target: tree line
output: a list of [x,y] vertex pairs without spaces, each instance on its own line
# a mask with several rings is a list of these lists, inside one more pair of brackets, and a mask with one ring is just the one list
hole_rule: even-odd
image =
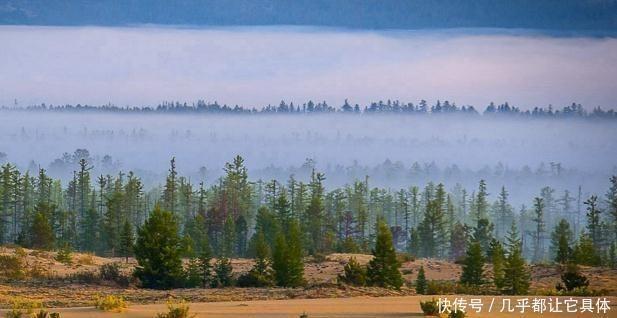
[[350,104],[347,99],[339,107],[330,105],[325,101],[319,102],[309,101],[300,105],[282,100],[278,105],[269,105],[260,107],[220,104],[216,102],[208,102],[201,100],[191,103],[175,101],[161,103],[155,106],[127,106],[121,107],[113,104],[99,105],[76,104],[54,105],[41,104],[22,107],[15,105],[10,107],[2,106],[1,110],[30,111],[76,112],[146,113],[209,114],[286,114],[337,113],[360,114],[415,114],[422,115],[459,114],[474,118],[483,115],[487,117],[498,116],[532,118],[617,118],[617,112],[613,109],[606,110],[599,106],[589,110],[585,109],[581,104],[573,103],[558,109],[550,105],[546,107],[534,107],[528,110],[523,110],[506,102],[498,105],[492,102],[483,111],[471,105],[457,106],[454,102],[437,100],[434,104],[430,105],[426,100],[422,100],[417,103],[392,100],[372,102],[365,105]]
[[[225,165],[223,176],[208,186],[204,182],[194,185],[191,180],[178,174],[175,159],[171,160],[166,179],[162,185],[146,190],[139,177],[131,172],[91,177],[91,164],[83,158],[67,185],[49,176],[43,168],[38,174],[22,173],[11,164],[2,165],[0,173],[0,243],[14,243],[31,248],[87,251],[107,256],[134,256],[152,259],[149,236],[168,227],[179,236],[171,245],[182,247],[173,251],[183,257],[196,258],[192,265],[196,273],[203,273],[204,259],[215,257],[225,262],[216,266],[222,272],[230,271],[229,257],[254,257],[264,260],[256,270],[256,277],[269,276],[266,264],[272,259],[274,264],[295,260],[300,263],[303,256],[334,252],[373,253],[386,229],[393,249],[416,256],[462,261],[471,253],[481,255],[483,261],[493,261],[517,255],[515,261],[570,263],[616,267],[617,219],[617,176],[610,177],[610,187],[605,195],[583,198],[581,193],[573,194],[568,191],[559,196],[549,187],[544,187],[528,206],[516,211],[509,202],[507,188],[501,187],[491,202],[486,181],[480,180],[477,189],[468,190],[459,186],[447,192],[444,185],[430,182],[423,187],[413,186],[396,190],[369,186],[368,177],[343,187],[326,190],[324,186],[325,175],[313,169],[309,182],[301,182],[291,176],[286,184],[276,181],[250,181],[243,158],[238,156]],[[287,273],[278,281],[300,281],[297,273]],[[291,267],[299,268],[298,263],[271,269],[277,274]]]

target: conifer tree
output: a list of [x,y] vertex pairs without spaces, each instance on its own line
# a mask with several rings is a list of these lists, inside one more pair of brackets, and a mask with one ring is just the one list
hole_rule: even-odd
[[533,238],[533,252],[534,250],[533,259],[534,262],[541,262],[544,258],[544,235],[545,229],[544,210],[545,206],[542,198],[536,197],[534,200],[534,215],[532,220],[535,224],[535,230],[532,234]]
[[462,273],[460,279],[460,283],[464,285],[473,286],[479,286],[484,284],[484,265],[485,259],[483,255],[482,248],[479,242],[475,241],[469,245],[464,262],[463,260]]
[[183,251],[179,234],[179,227],[175,216],[170,212],[164,211],[157,205],[144,224],[139,230],[134,251],[138,264],[135,270],[135,276],[140,280],[142,285],[147,288],[162,289],[177,287],[184,281],[183,269],[181,256]]
[[561,219],[555,228],[551,236],[551,250],[553,257],[554,261],[561,264],[565,264],[570,261],[571,256],[572,252],[573,234],[570,229],[570,225],[565,219]]
[[54,238],[53,231],[48,219],[46,213],[44,212],[46,204],[39,204],[38,211],[35,216],[32,226],[31,230],[30,228],[31,238],[30,247],[37,249],[43,249],[47,250],[53,248]]
[[273,254],[273,264],[272,266],[275,273],[275,279],[278,286],[289,287],[297,287],[305,284],[304,275],[303,252],[301,235],[299,225],[297,221],[293,221],[290,226],[289,232],[286,238],[283,233],[279,233],[277,237]]
[[273,271],[271,267],[271,262],[269,256],[270,252],[263,233],[261,232],[255,234],[254,244],[255,246],[255,264],[249,272],[239,277],[238,281],[238,285],[242,287],[268,287],[274,285],[274,280]]
[[403,285],[403,279],[399,269],[401,265],[397,259],[395,251],[392,242],[392,235],[386,223],[382,221],[378,221],[377,226],[377,234],[375,246],[373,250],[373,257],[367,266],[367,280],[370,285],[398,289]]
[[508,250],[504,269],[503,288],[503,292],[509,295],[525,295],[528,291],[531,277],[527,269],[526,263],[522,255],[522,246],[519,233],[514,222],[513,222],[510,230],[506,238]]
[[493,282],[495,286],[500,290],[503,286],[504,275],[505,257],[505,252],[502,245],[500,241],[496,240],[493,240],[491,246],[491,260],[493,267]]
[[596,266],[600,265],[601,261],[601,257],[598,252],[590,236],[583,232],[580,236],[578,241],[573,250],[572,256],[574,263],[582,265],[592,266]]
[[217,287],[227,287],[232,286],[234,282],[233,279],[232,272],[233,268],[232,267],[230,258],[223,256],[217,259],[214,269],[216,276]]
[[602,249],[602,230],[600,221],[600,216],[601,212],[598,207],[597,196],[593,195],[583,203],[587,206],[587,214],[586,212],[587,220],[587,228],[588,234],[591,239],[596,250],[601,251]]
[[421,266],[418,271],[418,273],[415,285],[416,293],[419,294],[425,294],[427,293],[428,283],[425,276],[425,271],[423,266]]
[[132,255],[133,251],[134,238],[133,229],[131,223],[127,220],[125,220],[120,237],[120,244],[119,248],[120,256],[125,256],[125,262],[128,263],[128,258]]

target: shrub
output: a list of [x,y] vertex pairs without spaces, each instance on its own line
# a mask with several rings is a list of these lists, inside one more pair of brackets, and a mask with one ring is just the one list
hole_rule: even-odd
[[448,314],[448,318],[465,318],[466,316],[465,312],[461,311],[462,310],[458,310],[456,311],[452,311]]
[[11,310],[5,313],[7,318],[20,318],[24,316],[24,314],[29,314],[33,313],[35,309],[43,307],[40,302],[32,301],[20,297],[16,297],[11,299]]
[[72,263],[72,250],[71,248],[67,243],[64,247],[59,250],[55,258],[55,260],[66,265],[71,265]]
[[122,296],[115,296],[113,295],[101,296],[100,295],[95,298],[95,302],[94,304],[95,308],[105,311],[111,311],[120,312],[127,308],[128,306],[124,300]]
[[156,318],[184,318],[195,317],[195,315],[189,315],[189,306],[183,301],[178,303],[174,303],[170,301],[168,301],[167,305],[168,309],[168,313],[161,313],[157,314]]
[[438,316],[439,314],[439,310],[437,302],[437,300],[433,299],[432,300],[424,302],[420,301],[420,306],[423,312],[426,316]]
[[457,283],[452,281],[438,280],[428,280],[426,287],[426,295],[439,295],[452,294],[456,293],[458,287]]
[[589,284],[588,278],[580,273],[576,264],[569,264],[565,272],[561,274],[561,280],[563,285],[560,283],[556,286],[557,290],[561,290],[565,289],[568,293],[576,289],[586,289]]
[[21,279],[25,278],[24,265],[22,258],[16,256],[8,255],[0,255],[0,277],[4,277],[10,279]]
[[243,274],[238,277],[237,282],[237,286],[242,287],[269,287],[274,285],[274,281],[272,275],[265,274],[252,270]]
[[304,312],[298,317],[301,318],[309,318],[308,314],[305,312]]
[[348,262],[344,267],[344,274],[338,276],[339,281],[351,285],[358,286],[362,286],[366,285],[366,269],[362,266],[358,262],[355,257],[351,257]]
[[30,317],[35,318],[59,318],[61,314],[57,313],[50,313],[43,309],[42,309],[37,312],[31,315],[33,316]]
[[94,265],[95,263],[94,257],[93,254],[88,253],[80,255],[77,259],[77,264],[82,265]]
[[100,283],[100,276],[96,273],[92,271],[84,270],[71,274],[67,276],[67,279],[71,281],[75,281],[80,283],[91,284],[96,284]]

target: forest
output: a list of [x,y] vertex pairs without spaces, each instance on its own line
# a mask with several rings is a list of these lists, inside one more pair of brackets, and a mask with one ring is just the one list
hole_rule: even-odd
[[201,100],[191,103],[177,101],[161,103],[154,107],[126,106],[122,107],[111,104],[103,105],[48,105],[44,103],[37,105],[31,105],[24,107],[14,107],[2,106],[1,110],[26,111],[81,112],[99,112],[154,113],[187,113],[191,114],[200,113],[223,114],[270,114],[274,113],[287,114],[334,113],[379,114],[384,113],[429,115],[452,114],[458,114],[475,116],[480,115],[488,116],[501,115],[515,117],[548,118],[617,118],[617,112],[613,109],[605,110],[598,106],[589,111],[580,104],[574,103],[556,110],[552,105],[545,107],[535,107],[531,109],[523,110],[506,102],[498,105],[492,102],[482,111],[470,105],[457,106],[454,102],[437,100],[435,104],[430,105],[426,100],[422,100],[416,104],[412,102],[402,102],[398,100],[392,100],[372,102],[368,105],[361,106],[357,104],[351,105],[346,98],[344,102],[340,107],[332,106],[325,101],[315,103],[311,100],[301,105],[296,105],[292,102],[288,103],[283,100],[278,106],[268,105],[260,108],[235,105],[231,106],[225,104],[221,105],[217,102],[208,102]]
[[[495,250],[504,251],[520,245],[520,256],[533,263],[553,262],[616,267],[617,211],[617,175],[606,181],[606,192],[583,197],[580,191],[557,193],[549,187],[544,187],[520,209],[511,206],[506,187],[494,188],[481,179],[473,190],[458,186],[448,191],[443,184],[412,185],[396,190],[372,187],[368,177],[339,188],[327,189],[323,185],[326,175],[313,169],[309,182],[297,181],[292,175],[286,182],[251,180],[243,158],[237,156],[225,164],[223,176],[209,184],[192,182],[178,173],[175,158],[171,159],[167,175],[161,187],[146,188],[138,176],[129,171],[97,176],[91,175],[92,165],[85,158],[79,159],[79,167],[66,185],[50,177],[43,168],[35,174],[23,173],[9,163],[3,165],[0,175],[1,224],[0,244],[12,243],[31,248],[87,251],[107,256],[134,256],[148,258],[155,233],[174,232],[168,237],[179,256],[199,258],[204,255],[219,257],[218,267],[228,257],[263,257],[272,251],[272,258],[290,258],[276,253],[293,253],[299,263],[305,255],[321,255],[332,252],[363,253],[379,250],[380,236],[397,250],[414,256],[462,261],[468,253],[477,252],[491,259]],[[497,195],[490,199],[489,190]],[[300,284],[298,279],[288,285]]]

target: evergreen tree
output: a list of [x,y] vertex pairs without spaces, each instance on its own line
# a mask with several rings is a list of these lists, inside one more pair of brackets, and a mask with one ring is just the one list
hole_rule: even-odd
[[170,167],[163,192],[162,200],[163,208],[175,215],[176,214],[178,195],[178,184],[176,167],[175,162],[175,157],[173,157],[170,162]]
[[583,203],[587,206],[587,214],[586,212],[587,220],[587,228],[589,236],[591,239],[596,250],[601,251],[603,246],[602,245],[602,230],[600,220],[600,216],[601,212],[598,207],[597,196],[593,195],[587,200]]
[[499,289],[503,288],[504,273],[505,259],[505,252],[502,245],[500,241],[496,240],[493,240],[491,246],[491,259],[493,267],[493,282],[495,286]]
[[572,252],[573,234],[570,228],[570,224],[564,219],[562,219],[555,228],[551,236],[551,250],[553,257],[554,261],[561,264],[566,264],[570,260]]
[[30,233],[32,234],[31,239],[30,245],[32,248],[49,250],[53,247],[54,239],[53,231],[45,212],[44,212],[46,204],[39,204],[38,211],[35,216]]
[[120,237],[120,256],[124,256],[127,264],[128,262],[128,258],[132,255],[133,251],[134,238],[133,229],[131,223],[127,220],[125,220]]
[[278,286],[289,287],[297,287],[305,284],[304,276],[304,271],[302,242],[299,225],[296,221],[291,223],[287,238],[283,233],[279,233],[277,237],[273,254],[273,262],[272,266],[275,274],[275,279]]
[[255,264],[249,272],[239,277],[238,281],[238,285],[242,287],[268,287],[274,285],[274,277],[269,256],[270,252],[263,233],[261,232],[255,234],[255,238],[254,242],[255,248]]
[[134,251],[138,264],[135,270],[135,276],[140,280],[142,285],[147,288],[164,289],[178,287],[183,281],[182,251],[181,240],[178,231],[178,223],[172,212],[164,211],[157,205],[144,224],[139,230]]
[[592,266],[598,266],[601,262],[601,258],[593,243],[593,241],[589,235],[583,232],[580,236],[578,241],[574,248],[572,255],[574,263],[583,265]]
[[228,287],[234,284],[232,273],[233,267],[232,269],[231,260],[227,257],[223,256],[218,258],[214,267],[214,269],[216,276],[217,287]]
[[418,273],[415,285],[416,293],[419,294],[425,294],[427,293],[428,283],[425,276],[425,271],[423,266],[421,266],[418,271]]
[[503,292],[509,295],[522,295],[527,294],[529,287],[531,277],[527,269],[526,263],[522,255],[522,246],[517,228],[513,222],[511,228],[506,238],[508,250],[504,268],[503,288]]
[[392,242],[392,235],[386,223],[382,221],[378,221],[377,226],[377,234],[375,246],[373,250],[373,257],[367,266],[367,278],[369,285],[398,289],[403,285],[403,279],[399,269],[401,265],[397,259],[395,251]]
[[494,226],[488,219],[482,218],[477,221],[477,225],[474,229],[473,236],[474,241],[480,244],[481,249],[484,255],[488,255],[490,250],[490,245],[494,238],[492,234]]
[[476,241],[471,243],[467,251],[466,256],[463,262],[462,273],[460,279],[460,283],[464,285],[473,286],[479,286],[484,284],[484,265],[485,259],[483,255],[481,244]]
[[542,198],[536,197],[534,200],[534,215],[532,220],[535,224],[535,230],[532,234],[533,238],[533,252],[534,250],[533,261],[536,262],[541,262],[544,258],[544,233],[545,229],[544,212],[545,207],[544,202]]

